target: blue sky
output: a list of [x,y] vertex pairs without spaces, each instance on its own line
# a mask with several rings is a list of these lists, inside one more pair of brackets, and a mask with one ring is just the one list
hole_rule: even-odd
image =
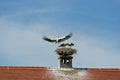
[[86,67],[113,68],[119,68],[120,66],[120,36],[119,38],[120,30],[120,1],[118,0],[0,0],[0,66],[40,66],[53,67],[57,67],[57,56],[54,51],[57,47],[57,46],[58,45],[46,42],[41,38],[45,35],[52,37],[63,36],[68,34],[71,32],[73,33],[73,37],[66,42],[72,42],[76,45],[72,48],[77,48],[77,53],[74,57],[73,62],[73,66],[78,68],[82,67]]

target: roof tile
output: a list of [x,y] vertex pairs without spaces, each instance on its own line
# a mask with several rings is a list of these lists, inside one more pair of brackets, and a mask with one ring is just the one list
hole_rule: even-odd
[[114,68],[89,68],[87,69],[79,68],[80,69],[76,68],[78,69],[68,68],[55,68],[39,67],[24,67],[16,66],[18,67],[12,66],[0,66],[0,80],[120,80],[120,69]]

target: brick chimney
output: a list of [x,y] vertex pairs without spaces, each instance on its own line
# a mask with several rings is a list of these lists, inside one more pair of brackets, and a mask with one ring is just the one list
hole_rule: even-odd
[[68,48],[64,47],[62,48],[58,48],[55,50],[58,56],[58,68],[72,68],[72,62],[73,56],[72,56],[75,52],[76,54],[76,49]]

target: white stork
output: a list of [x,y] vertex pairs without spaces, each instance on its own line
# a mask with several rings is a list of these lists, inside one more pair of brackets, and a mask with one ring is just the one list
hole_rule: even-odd
[[43,39],[49,42],[59,43],[64,41],[72,37],[72,33],[69,34],[63,37],[53,38],[49,38],[45,36],[44,35]]
[[63,43],[58,47],[63,47],[70,46],[70,47],[75,45],[72,43]]

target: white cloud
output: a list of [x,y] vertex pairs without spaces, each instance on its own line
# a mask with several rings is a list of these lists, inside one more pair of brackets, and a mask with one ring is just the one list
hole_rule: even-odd
[[[115,42],[111,43],[110,43],[108,39],[108,42],[103,40],[104,41],[96,40],[96,38],[92,38],[89,36],[82,36],[81,34],[81,39],[79,40],[82,40],[78,42],[77,40],[76,44],[77,43],[76,49],[77,47],[78,52],[78,56],[75,56],[76,58],[74,62],[76,62],[74,63],[78,65],[75,66],[88,67],[119,67],[119,62],[120,58],[119,60],[120,56],[119,51],[118,52],[114,52],[116,51],[111,47],[118,46],[113,43]],[[78,62],[79,64],[77,64]]]
[[[48,45],[46,50],[46,43],[42,40],[42,36],[46,33],[46,26],[40,25],[41,24],[34,25],[31,27],[26,29],[24,25],[17,24],[13,22],[5,21],[5,19],[3,23],[3,20],[0,24],[1,27],[0,28],[0,55],[4,55],[4,58],[10,60],[14,62],[15,61],[20,61],[20,62],[24,60],[26,60],[22,63],[24,64],[28,62],[30,66],[30,61],[32,65],[33,64],[37,64],[38,60],[41,60],[39,61],[44,63],[39,63],[42,64],[47,64],[45,63],[43,61],[45,57],[49,56],[50,55],[46,53],[48,53],[47,50],[47,48],[49,52],[49,48],[50,49],[52,48]],[[48,31],[52,32],[51,30]],[[16,62],[15,64],[17,64]],[[52,51],[51,52],[52,54]]]
[[[42,38],[43,35],[56,36],[56,35],[61,33],[60,30],[56,30],[50,27],[53,25],[46,25],[37,23],[29,26],[23,25],[16,22],[8,21],[4,19],[1,19],[0,22],[0,53],[1,57],[4,57],[4,59],[7,59],[9,63],[5,62],[5,63],[13,65],[32,65],[47,66],[57,66],[57,55],[53,54],[55,53],[53,52],[56,47],[55,45],[44,41]],[[78,51],[78,54],[75,56],[74,61],[74,65],[72,66],[79,67],[117,67],[119,66],[119,62],[118,62],[120,54],[117,54],[120,52],[114,52],[114,48],[113,50],[111,46],[117,46],[113,43],[104,41],[97,40],[94,36],[94,38],[90,36],[80,35],[77,34],[72,37],[75,37],[68,41],[72,41],[75,43],[75,47]],[[80,38],[77,37],[80,36]],[[2,65],[1,63],[0,65]],[[3,65],[5,65],[4,63]],[[58,34],[55,34],[56,33]]]

